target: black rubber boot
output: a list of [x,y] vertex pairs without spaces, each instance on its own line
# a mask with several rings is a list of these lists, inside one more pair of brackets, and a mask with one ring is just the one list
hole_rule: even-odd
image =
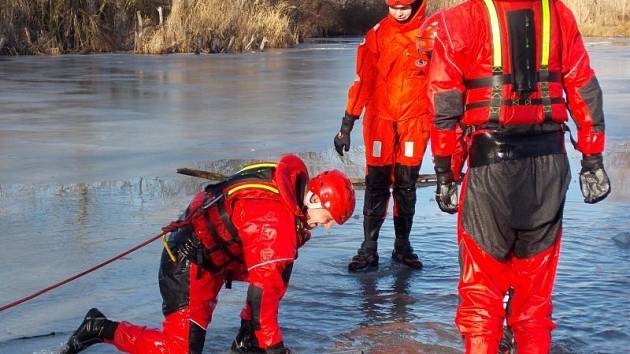
[[65,347],[60,354],[71,354],[78,353],[90,346],[94,344],[101,343],[105,340],[112,340],[119,322],[109,321],[100,311],[95,308],[91,308],[86,314],[83,321],[78,328],[69,339]]
[[385,219],[365,216],[363,221],[364,231],[364,236],[365,238],[356,256],[354,256],[348,266],[348,271],[353,272],[358,272],[374,270],[379,267],[378,266],[379,259],[377,251],[377,242],[380,229]]
[[348,272],[358,272],[374,270],[378,267],[378,262],[377,243],[379,232],[384,220],[386,214],[388,201],[390,196],[390,178],[392,167],[391,165],[381,166],[372,166],[368,165],[367,167],[365,196],[363,210],[364,219],[363,223],[364,231],[364,240],[356,255],[352,259],[348,266]]
[[231,349],[233,353],[243,354],[258,353],[265,353],[265,350],[261,349],[255,336],[253,325],[251,320],[241,320],[241,326],[237,335],[232,344]]
[[396,238],[392,255],[392,260],[400,263],[414,269],[422,269],[422,263],[419,258],[414,252],[409,240],[410,235],[413,222],[413,216],[415,212],[416,196],[416,183],[419,173],[420,165],[410,166],[396,164],[394,168],[394,183],[393,194],[395,205],[396,216],[394,218],[394,225]]
[[413,248],[410,243],[409,238],[413,221],[413,217],[394,217],[394,223],[396,238],[392,255],[392,260],[414,269],[420,269],[424,266],[416,253],[415,255]]

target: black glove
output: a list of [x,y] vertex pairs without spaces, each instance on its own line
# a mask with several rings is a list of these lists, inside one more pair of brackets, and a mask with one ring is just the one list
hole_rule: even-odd
[[291,354],[291,351],[287,348],[284,346],[283,342],[281,342],[277,344],[266,349],[266,353],[269,354]]
[[584,203],[594,204],[606,198],[609,194],[611,190],[610,182],[607,174],[604,168],[602,154],[587,156],[583,156],[581,163],[582,168],[580,172],[580,186],[584,199]]
[[434,157],[437,181],[436,186],[436,193],[435,198],[440,209],[444,212],[451,214],[457,213],[458,208],[458,204],[457,185],[453,177],[453,173],[451,167],[451,157]]
[[354,122],[359,118],[346,113],[342,120],[342,124],[340,130],[334,139],[335,148],[339,155],[343,157],[343,151],[348,152],[350,147],[350,138],[351,132],[353,128]]
[[191,232],[189,237],[186,238],[183,242],[178,245],[178,250],[181,254],[183,256],[192,263],[196,264],[201,267],[209,270],[209,269],[213,268],[205,248],[199,239]]
[[257,338],[255,337],[255,333],[252,322],[251,320],[241,320],[241,326],[237,335],[232,344],[231,350],[236,353],[246,353],[250,354],[257,353],[265,353],[265,350],[261,349],[258,344]]

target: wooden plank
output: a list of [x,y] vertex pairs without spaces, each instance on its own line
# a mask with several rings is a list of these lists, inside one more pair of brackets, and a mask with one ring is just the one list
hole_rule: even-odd
[[[189,176],[201,178],[206,179],[212,181],[220,181],[226,178],[224,174],[213,172],[194,169],[186,168],[177,168],[177,173]],[[436,174],[421,174],[418,178],[416,185],[419,188],[435,185],[436,179]],[[365,178],[351,178],[352,185],[360,189],[365,188]]]

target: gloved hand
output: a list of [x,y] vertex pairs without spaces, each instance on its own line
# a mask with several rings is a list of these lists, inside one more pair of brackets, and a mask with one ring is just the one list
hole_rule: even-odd
[[602,154],[587,156],[583,156],[581,163],[582,168],[580,172],[580,186],[584,199],[584,203],[594,204],[606,198],[611,190],[610,182],[607,174],[604,168]]
[[236,353],[250,354],[257,353],[265,353],[266,351],[260,348],[254,331],[253,325],[251,320],[241,320],[241,326],[238,333],[231,346],[231,350]]
[[353,128],[354,122],[359,118],[346,113],[343,118],[340,130],[334,139],[335,148],[339,155],[343,157],[343,151],[348,152],[350,147],[350,138],[351,132]]
[[266,353],[269,354],[291,354],[291,351],[287,348],[284,346],[283,342],[281,342],[277,344],[266,349]]
[[451,156],[446,157],[434,157],[437,181],[436,186],[436,195],[435,197],[439,207],[442,211],[451,214],[457,213],[458,207],[457,185],[455,181],[451,167]]
[[187,259],[191,262],[203,268],[207,269],[211,269],[211,264],[209,259],[205,248],[199,239],[191,232],[189,237],[185,239],[182,243],[178,245],[178,251]]

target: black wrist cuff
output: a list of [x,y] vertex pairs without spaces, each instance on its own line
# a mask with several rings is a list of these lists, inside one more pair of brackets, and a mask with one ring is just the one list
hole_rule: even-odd
[[342,119],[342,124],[340,130],[341,132],[345,134],[349,134],[352,130],[355,122],[359,117],[350,115],[351,114],[345,113],[344,117]]
[[107,320],[105,320],[102,333],[101,332],[102,339],[112,341],[114,338],[116,330],[118,326],[119,322]]
[[594,170],[598,168],[602,168],[603,166],[603,158],[601,154],[597,154],[593,155],[583,155],[583,157],[581,161],[581,165],[583,170]]
[[434,159],[434,166],[436,174],[452,173],[451,166],[451,157],[450,155],[448,156],[435,156]]
[[353,119],[351,120],[355,121],[360,118],[358,117],[360,116],[356,116],[348,113],[349,112],[344,112],[344,118]]

